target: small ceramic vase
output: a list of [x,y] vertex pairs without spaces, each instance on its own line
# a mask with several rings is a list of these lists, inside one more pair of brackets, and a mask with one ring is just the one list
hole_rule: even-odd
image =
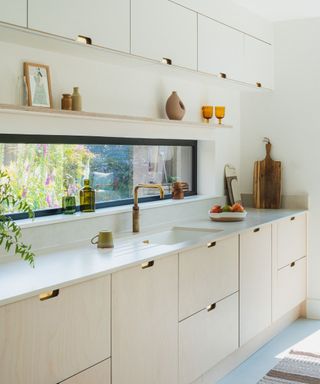
[[185,107],[183,103],[180,99],[176,91],[173,91],[171,95],[168,99],[166,103],[166,111],[167,115],[170,120],[182,120],[185,114]]
[[61,109],[64,110],[72,110],[72,98],[71,94],[64,94],[62,95],[61,104]]
[[79,88],[78,87],[74,87],[73,89],[72,100],[72,110],[75,111],[81,111],[82,109],[82,100],[81,96],[79,92]]

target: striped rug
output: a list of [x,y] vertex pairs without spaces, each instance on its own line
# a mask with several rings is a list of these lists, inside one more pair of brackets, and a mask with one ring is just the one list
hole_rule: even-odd
[[277,384],[281,383],[286,384],[320,384],[320,354],[302,351],[291,350],[288,355],[284,358],[271,370],[267,374],[258,384]]

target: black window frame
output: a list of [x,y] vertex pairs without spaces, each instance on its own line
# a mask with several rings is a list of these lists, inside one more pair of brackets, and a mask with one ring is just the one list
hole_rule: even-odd
[[[104,145],[135,145],[158,146],[184,146],[192,148],[192,191],[184,193],[187,196],[197,195],[197,153],[198,145],[197,140],[140,138],[109,137],[97,136],[78,136],[56,135],[37,135],[29,134],[25,135],[21,134],[0,134],[0,144],[74,144],[93,145],[97,144]],[[115,200],[107,202],[96,203],[96,209],[127,205],[133,204],[133,198],[129,199]],[[63,214],[62,207],[58,208],[52,208],[35,211],[35,217],[42,217]],[[6,215],[15,220],[20,220],[28,218],[27,214],[23,213],[12,213]],[[160,196],[150,196],[146,197],[139,197],[139,203],[148,202],[160,200]],[[165,195],[164,199],[170,199],[171,195]],[[80,211],[79,205],[76,211]]]

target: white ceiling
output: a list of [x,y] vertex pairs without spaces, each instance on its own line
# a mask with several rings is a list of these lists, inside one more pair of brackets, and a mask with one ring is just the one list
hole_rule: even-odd
[[234,2],[247,8],[251,11],[263,17],[272,21],[279,21],[297,19],[303,19],[307,18],[320,17],[320,0],[233,0]]

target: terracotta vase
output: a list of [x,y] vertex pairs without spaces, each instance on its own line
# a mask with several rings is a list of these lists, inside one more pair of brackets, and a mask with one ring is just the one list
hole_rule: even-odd
[[169,119],[174,120],[182,120],[185,114],[185,107],[183,103],[180,99],[176,91],[173,91],[171,95],[168,99],[166,103],[166,112]]

